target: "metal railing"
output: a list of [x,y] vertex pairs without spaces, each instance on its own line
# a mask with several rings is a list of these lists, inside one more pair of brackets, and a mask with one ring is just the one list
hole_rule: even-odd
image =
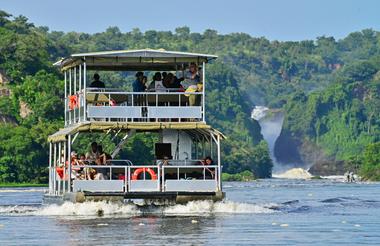
[[[206,183],[208,191],[214,191],[218,190],[218,183],[219,171],[218,166],[214,165],[207,166],[201,165],[146,165],[142,166],[138,165],[134,165],[130,162],[126,165],[73,165],[71,175],[68,175],[68,167],[63,170],[64,174],[56,175],[57,179],[54,182],[68,182],[68,176],[74,181],[76,180],[83,183],[87,182],[86,187],[89,187],[91,191],[96,191],[98,182],[104,185],[102,189],[107,188],[107,180],[110,181],[110,186],[115,187],[114,181],[118,180],[117,185],[117,189],[111,188],[110,191],[129,192],[154,191],[184,191],[180,189],[187,191],[203,191]],[[60,188],[53,193],[60,195],[68,191]],[[94,169],[97,174],[101,174],[98,179],[89,175]],[[78,191],[75,182],[70,189],[72,191]],[[58,167],[52,167],[53,172],[57,172]],[[124,159],[119,162],[126,162]],[[92,190],[89,184],[93,186]],[[175,189],[178,185],[178,190]]]
[[88,121],[135,122],[142,122],[175,121],[179,122],[184,121],[204,121],[204,107],[203,92],[181,92],[177,91],[157,92],[127,92],[114,89],[99,89],[89,88],[85,90],[79,91],[74,95],[70,95],[65,100],[65,105],[71,105],[66,107],[65,118],[66,125],[69,125],[84,121]]

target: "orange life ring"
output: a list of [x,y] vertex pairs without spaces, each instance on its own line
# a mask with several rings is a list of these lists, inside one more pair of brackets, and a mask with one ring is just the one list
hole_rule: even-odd
[[138,180],[138,176],[143,172],[148,172],[150,175],[152,180],[157,180],[157,176],[153,169],[149,168],[139,168],[135,170],[132,175],[132,180]]
[[69,97],[69,106],[70,110],[72,110],[77,107],[78,107],[78,99],[77,95],[72,95],[70,96]]

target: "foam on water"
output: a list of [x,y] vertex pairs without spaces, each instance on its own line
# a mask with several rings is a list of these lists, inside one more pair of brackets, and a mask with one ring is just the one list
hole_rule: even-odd
[[111,217],[128,217],[141,216],[145,214],[164,216],[206,216],[214,214],[223,214],[272,213],[276,211],[270,208],[273,207],[273,204],[266,204],[262,205],[229,201],[218,202],[206,201],[194,201],[183,205],[177,204],[177,205],[154,207],[140,207],[134,204],[130,204],[103,202],[94,202],[76,203],[66,202],[61,205],[48,205],[44,206],[40,205],[28,206],[0,206],[0,215],[21,215],[44,216],[60,216],[73,217],[77,216],[96,217],[100,216]]
[[245,203],[241,203],[230,201],[217,202],[215,203],[211,201],[193,201],[195,202],[190,202],[184,205],[180,205],[180,204],[172,206],[167,207],[163,210],[165,215],[200,215],[221,214],[226,213],[224,214],[241,213],[241,214],[248,213],[272,213],[275,211],[270,208],[271,204],[264,205],[260,205]]
[[132,204],[113,203],[105,202],[94,202],[76,203],[66,202],[61,205],[52,205],[44,206],[39,210],[34,213],[35,215],[48,216],[110,216],[114,215],[131,216],[136,216],[142,213],[138,208],[138,207]]
[[308,179],[312,178],[312,176],[307,170],[300,168],[293,168],[291,169],[286,171],[286,172],[279,174],[273,174],[273,177],[277,178],[294,179]]
[[6,214],[9,215],[21,215],[30,214],[34,212],[38,211],[39,207],[38,206],[20,205],[3,205],[5,206],[0,206],[0,215]]
[[34,192],[43,192],[46,190],[42,188],[38,189],[24,188],[26,189],[0,189],[0,193],[17,193]]

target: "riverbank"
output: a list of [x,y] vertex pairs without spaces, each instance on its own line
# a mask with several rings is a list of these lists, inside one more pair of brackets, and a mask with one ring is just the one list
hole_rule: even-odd
[[233,174],[226,173],[222,173],[222,181],[239,181],[246,182],[256,180],[256,179],[253,173],[249,171],[244,171],[239,173]]
[[31,187],[48,187],[48,184],[29,183],[0,183],[0,188],[14,188]]

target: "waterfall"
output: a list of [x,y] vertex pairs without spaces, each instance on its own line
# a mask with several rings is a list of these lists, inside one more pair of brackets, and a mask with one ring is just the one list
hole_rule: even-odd
[[276,159],[274,155],[274,151],[275,143],[281,132],[284,118],[284,114],[278,110],[273,110],[268,108],[264,106],[255,106],[251,113],[251,117],[259,122],[261,129],[261,133],[264,139],[268,144],[270,155],[274,165],[273,168],[273,173],[283,172],[284,168]]

